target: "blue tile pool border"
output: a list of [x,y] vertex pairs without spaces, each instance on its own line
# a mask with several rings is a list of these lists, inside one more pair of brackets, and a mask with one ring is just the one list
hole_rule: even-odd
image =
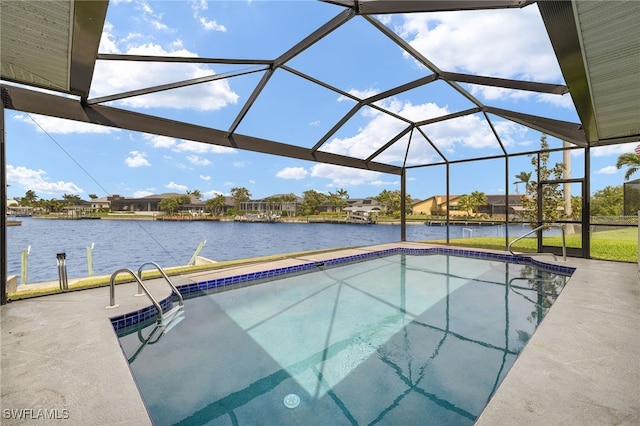
[[[397,247],[388,249],[346,256],[320,261],[311,261],[301,264],[215,279],[176,286],[182,296],[186,298],[201,294],[206,291],[230,288],[235,285],[271,280],[275,278],[305,273],[321,267],[328,268],[399,254],[404,254],[417,256],[428,255],[450,255],[454,256],[506,262],[510,263],[530,265],[542,270],[565,276],[571,276],[576,268],[559,265],[549,264],[526,256],[437,247],[431,248],[411,248]],[[110,318],[113,327],[116,332],[129,327],[155,319],[158,314],[155,306],[151,305],[142,309]],[[170,295],[158,302],[164,312],[172,306],[174,295]]]

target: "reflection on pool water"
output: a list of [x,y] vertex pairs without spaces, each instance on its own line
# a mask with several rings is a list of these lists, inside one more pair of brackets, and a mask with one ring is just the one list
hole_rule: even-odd
[[155,326],[154,322],[119,330],[121,345],[155,424],[335,425],[340,424],[473,424],[565,283],[570,269],[555,268],[553,272],[526,264],[508,263],[494,259],[454,256],[445,254],[413,255],[398,253],[340,266],[316,265],[313,271],[222,291],[206,292],[185,301],[185,319],[163,335],[160,331],[147,341]]

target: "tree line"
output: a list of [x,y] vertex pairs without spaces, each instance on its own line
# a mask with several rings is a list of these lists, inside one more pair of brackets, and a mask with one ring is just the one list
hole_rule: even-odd
[[[32,190],[27,190],[23,197],[14,197],[13,200],[17,201],[20,206],[26,206],[40,209],[49,212],[61,212],[64,208],[78,203],[83,201],[78,194],[63,194],[62,199],[51,198],[53,199],[47,199],[41,198]],[[99,197],[95,194],[88,194],[89,198],[93,200]]]
[[[290,216],[297,215],[309,216],[321,213],[321,206],[330,205],[334,211],[338,212],[348,206],[349,195],[347,190],[339,189],[335,192],[324,193],[313,190],[305,191],[302,196],[302,201],[297,210],[284,208],[286,205],[297,201],[298,197],[293,193],[270,196],[264,199],[269,213],[284,212]],[[400,217],[401,201],[401,194],[400,190],[392,191],[384,190],[376,196],[370,198],[379,202],[386,213]],[[159,209],[170,214],[180,211],[182,206],[191,204],[191,196],[196,196],[199,200],[202,195],[200,191],[187,191],[187,194],[164,199],[159,204]],[[251,192],[246,187],[235,187],[230,190],[230,194],[233,204],[231,215],[243,213],[242,205],[249,202],[251,198]],[[204,202],[206,210],[215,216],[220,216],[225,212],[226,197],[220,193]],[[411,196],[406,193],[406,212],[411,213]]]
[[[290,215],[312,215],[317,214],[322,210],[321,206],[330,205],[334,211],[340,211],[348,205],[349,195],[347,190],[339,189],[335,192],[324,193],[313,190],[305,191],[302,196],[302,203],[297,207],[297,211],[283,208],[286,204],[296,202],[298,198],[294,193],[276,195],[265,198],[267,209],[273,212],[285,212]],[[78,195],[63,194],[62,200],[54,199],[50,200],[40,199],[33,190],[27,190],[24,197],[14,197],[20,206],[28,206],[41,209],[48,212],[60,212],[65,207],[77,204],[83,201]],[[203,195],[200,190],[196,189],[191,191],[161,200],[158,205],[158,209],[168,214],[174,214],[182,210],[184,206],[192,204],[192,196],[200,200]],[[379,202],[386,213],[399,216],[401,205],[401,194],[400,190],[392,191],[384,190],[376,196],[370,198]],[[251,201],[251,192],[246,187],[233,187],[230,191],[233,208],[230,214],[238,214],[242,212],[242,204]],[[227,201],[227,197],[222,194],[217,194],[212,198],[205,200],[205,209],[216,217],[224,214]],[[410,213],[412,200],[410,195],[406,193],[406,212]],[[94,194],[88,194],[92,200],[99,198]]]
[[[286,212],[288,216],[299,215],[309,216],[320,213],[321,206],[330,205],[334,211],[340,211],[348,205],[349,196],[347,190],[341,189],[334,193],[330,192],[327,194],[312,190],[305,191],[302,196],[303,200],[297,211],[282,207],[297,200],[297,196],[293,194],[285,194],[267,197],[265,201],[270,212]],[[609,186],[595,192],[590,199],[592,216],[623,216],[623,185]],[[64,208],[84,201],[77,195],[64,194],[62,199],[40,199],[33,190],[27,190],[24,196],[12,198],[21,206],[27,206],[41,209],[48,212],[61,212]],[[197,189],[180,195],[163,199],[157,207],[168,214],[174,214],[180,211],[182,207],[191,204],[191,197],[201,198],[202,194]],[[522,198],[527,219],[534,220],[537,209],[537,183],[530,179],[531,173],[520,173],[517,178],[526,180],[527,192]],[[378,201],[387,215],[400,217],[401,196],[400,191],[391,191],[385,190],[370,199]],[[487,196],[479,190],[458,197],[458,208],[471,214],[476,212],[480,206],[487,205]],[[562,192],[557,188],[553,188],[545,193],[545,220],[559,219],[559,208],[563,202]],[[241,203],[250,202],[251,194],[247,188],[235,187],[230,192],[233,203],[232,215],[241,212]],[[214,216],[224,215],[227,198],[220,193],[205,201],[205,209]],[[581,197],[574,196],[571,200],[573,215],[580,216]],[[411,196],[406,194],[406,213],[410,215],[412,201]],[[88,196],[93,200],[98,198],[94,193]]]
[[[564,163],[548,164],[550,154],[546,135],[541,135],[539,154],[530,154],[533,171],[523,171],[516,175],[517,182],[525,184],[525,194],[521,196],[523,211],[523,217],[533,223],[537,220],[538,198],[538,183],[532,176],[539,176],[541,181],[558,180],[562,178],[565,168]],[[290,215],[311,215],[318,214],[322,206],[329,205],[338,212],[348,205],[349,195],[343,188],[327,194],[313,190],[305,191],[302,196],[303,201],[296,212],[291,209],[282,209],[285,204],[297,201],[297,196],[291,193],[266,197],[267,209],[274,212],[286,211]],[[623,216],[624,203],[623,185],[606,187],[594,193],[590,198],[592,216]],[[543,220],[550,221],[559,219],[566,215],[564,192],[560,183],[553,183],[544,186],[542,192]],[[22,206],[28,206],[42,209],[49,212],[60,212],[65,207],[70,206],[82,201],[77,194],[64,194],[61,199],[40,199],[33,190],[27,190],[23,197],[13,197]],[[384,190],[376,196],[369,197],[379,202],[385,214],[400,217],[402,192],[398,190],[391,191]],[[173,214],[181,210],[183,206],[191,204],[191,197],[202,198],[202,192],[196,189],[185,194],[163,199],[159,204],[159,209],[169,214]],[[479,190],[458,197],[458,208],[471,214],[475,213],[479,207],[487,204],[487,196]],[[624,177],[626,181],[640,169],[640,155],[632,153],[623,153],[619,157],[616,165],[618,169],[628,167]],[[242,204],[250,201],[252,193],[245,187],[235,187],[230,190],[230,196],[233,202],[233,214],[240,214]],[[205,209],[216,217],[225,213],[226,196],[219,194],[205,201]],[[581,213],[582,199],[578,196],[572,196],[569,210],[572,217],[579,217]],[[405,213],[410,214],[413,200],[409,194],[405,194]],[[95,194],[87,194],[92,201],[99,197]]]

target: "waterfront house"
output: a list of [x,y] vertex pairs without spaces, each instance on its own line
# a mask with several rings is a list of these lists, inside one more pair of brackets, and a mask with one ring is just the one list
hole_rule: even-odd
[[14,200],[6,200],[7,212],[7,216],[21,217],[32,216],[33,208],[29,206],[20,206],[18,201]]
[[[135,198],[129,198],[114,194],[114,195],[107,197],[112,212],[132,212],[140,214],[162,214],[163,212],[159,205],[164,199],[182,196],[186,194],[170,193],[164,193],[160,194],[154,194],[143,197]],[[194,215],[203,215],[209,213],[206,206],[206,202],[193,195],[190,195],[190,202],[180,206],[179,212]],[[222,207],[223,214],[234,207],[232,198],[227,196]]]
[[367,211],[380,211],[384,208],[377,200],[370,198],[353,198],[344,200],[347,204],[343,207],[336,207],[334,203],[328,202],[324,203],[317,208],[318,212],[338,212],[342,211],[353,212],[358,211],[362,212]]
[[369,221],[375,220],[375,219],[383,210],[383,206],[376,200],[367,198],[365,199],[359,199],[347,200],[348,206],[343,209],[347,214],[349,218],[354,220]]
[[510,194],[508,197],[508,210],[507,209],[507,200],[504,194],[500,194],[496,195],[487,195],[487,203],[478,207],[477,214],[483,215],[487,215],[492,218],[502,217],[503,218],[508,212],[509,216],[515,215],[522,211],[522,195],[518,194]]
[[[435,195],[412,205],[413,214],[428,214],[436,216],[445,216],[449,210],[450,216],[465,216],[470,213],[459,208],[459,203],[461,195],[451,195],[448,204],[446,195]],[[495,195],[486,195],[487,203],[477,207],[476,215],[485,215],[494,218],[500,216],[504,217],[507,211],[507,201],[504,194],[499,194]],[[508,197],[508,215],[514,215],[522,211],[522,202],[520,194],[510,194]]]
[[434,195],[422,201],[417,202],[412,205],[412,210],[413,214],[422,215],[445,216],[448,210],[451,216],[467,214],[463,211],[459,211],[458,200],[461,196],[459,195],[451,195],[447,203],[447,195]]
[[97,198],[90,201],[92,211],[109,211],[110,209],[110,204],[109,197],[104,197],[100,198]]
[[189,195],[191,200],[190,203],[181,205],[179,208],[179,212],[188,214],[196,216],[201,216],[206,214],[207,212],[206,206],[206,202],[201,200],[197,197],[193,195]]
[[[240,203],[240,210],[250,213],[259,214],[275,214],[291,216],[295,215],[298,211],[300,205],[303,203],[304,199],[299,196],[294,196],[295,198],[290,201],[280,201],[291,194],[276,194],[261,199],[251,200]],[[233,208],[233,199],[231,205]]]
[[[115,194],[109,197],[107,197],[110,202],[112,212],[137,212],[158,213],[162,212],[158,205],[165,199],[180,196],[185,194],[171,193],[164,193],[160,194],[154,194],[143,197],[135,198],[128,198]],[[195,211],[199,211],[204,210],[205,203],[192,196],[190,204],[182,207],[187,211],[191,209]]]
[[[73,204],[62,207],[62,211],[66,214],[67,218],[75,219],[91,215],[92,210],[91,203],[87,201],[83,200],[75,200]],[[65,201],[60,201],[60,203],[65,203]]]

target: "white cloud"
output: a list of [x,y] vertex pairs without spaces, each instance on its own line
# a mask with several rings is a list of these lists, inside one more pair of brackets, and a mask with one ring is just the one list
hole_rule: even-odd
[[596,171],[596,174],[614,174],[618,172],[620,170],[615,166],[606,166]]
[[130,151],[131,156],[124,159],[124,161],[127,166],[132,168],[141,167],[147,167],[151,165],[149,161],[145,158],[147,155],[146,153],[137,151]]
[[314,177],[329,179],[331,180],[331,185],[336,187],[353,186],[365,184],[380,180],[382,174],[380,173],[366,170],[356,169],[327,164],[318,164],[311,167],[311,176]]
[[[375,95],[380,92],[378,89],[371,88],[363,90],[352,89],[347,92],[359,99],[365,99]],[[354,102],[351,98],[345,96],[341,96],[336,99],[340,102],[343,101],[349,101]]]
[[29,190],[33,190],[39,197],[44,198],[39,194],[53,194],[57,195],[68,194],[79,194],[83,192],[82,188],[71,182],[59,181],[55,182],[51,182],[45,177],[46,173],[43,169],[35,170],[20,166],[15,167],[11,165],[6,165],[7,184],[19,186]]
[[400,131],[406,128],[406,124],[388,115],[372,109],[367,115],[371,115],[372,119],[368,122],[364,128],[359,129],[358,133],[351,137],[341,138],[335,138],[324,144],[320,149],[323,151],[360,158],[366,158],[387,142],[397,135]]
[[[405,129],[407,124],[374,109],[369,109],[361,115],[369,120],[365,125],[361,126],[353,136],[332,139],[323,145],[319,150],[363,159],[367,158]],[[484,118],[477,114],[472,114],[420,127],[439,149],[447,153],[453,153],[460,147],[474,149],[495,148],[499,147],[496,137]],[[379,106],[417,122],[450,114],[448,108],[429,103],[416,105],[409,102],[402,102],[394,98],[375,103]],[[509,146],[521,143],[528,128],[506,120],[495,120],[494,126],[504,145]],[[375,161],[401,164],[404,160],[410,135],[409,133],[374,158]],[[411,155],[407,159],[407,165],[428,163],[434,160],[435,151],[430,148],[426,149],[416,148],[416,144],[426,144],[425,138],[413,131]]]
[[188,189],[189,188],[185,185],[178,184],[172,181],[170,181],[165,187],[171,190],[175,190],[174,191],[186,193],[186,192]]
[[170,149],[175,152],[191,152],[199,154],[206,154],[210,153],[217,154],[230,154],[237,153],[236,149],[200,142],[177,139],[171,137],[148,134],[143,134],[143,138],[151,143],[154,148],[161,148]]
[[140,191],[135,191],[132,195],[133,198],[142,198],[150,195],[154,195],[154,193],[153,191],[143,190],[138,190]]
[[177,39],[175,40],[174,40],[169,44],[171,48],[176,49],[182,49],[184,46],[182,40],[178,39]]
[[226,32],[226,26],[219,24],[214,20],[210,20],[202,16],[202,12],[208,9],[207,1],[203,0],[197,1],[192,1],[193,16],[196,21],[200,23],[203,28],[207,31],[215,31]]
[[114,128],[87,123],[80,122],[52,117],[43,116],[35,114],[18,113],[13,115],[13,119],[33,126],[39,132],[45,132],[51,134],[68,134],[77,133],[86,134],[90,133],[99,134],[105,134],[120,131]]
[[176,145],[176,139],[174,138],[159,135],[143,134],[142,137],[147,140],[150,141],[151,145],[155,148],[171,148]]
[[235,149],[211,144],[200,142],[182,140],[181,142],[175,144],[172,148],[175,152],[192,152],[202,154],[210,153],[219,154],[230,154],[238,152]]
[[472,13],[455,13],[409,14],[404,16],[405,20],[402,25],[402,34],[409,40],[410,44],[442,70],[477,73],[482,75],[508,78],[539,79],[551,82],[561,82],[561,73],[543,23],[535,6],[521,9],[476,11]]
[[252,164],[248,161],[236,161],[234,162],[233,163],[233,167],[238,168],[242,168],[247,167]]
[[213,198],[218,195],[225,195],[223,192],[215,190],[210,190],[212,191],[207,191],[202,193],[203,195],[203,199],[208,199]]
[[400,184],[399,180],[390,181],[380,180],[377,180],[369,182],[369,185],[380,187],[386,187],[390,186],[399,185]]
[[493,124],[504,146],[525,145],[529,145],[533,142],[524,140],[529,129],[525,127],[513,122],[505,120],[494,120]]
[[[177,64],[157,62],[114,61],[98,61],[95,69],[91,97],[99,97],[185,80],[214,75],[215,71],[211,67],[200,64]],[[218,110],[238,101],[239,96],[231,88],[227,79],[222,79],[211,82],[113,101],[114,105],[138,108],[161,108],[190,109],[204,111]],[[195,53],[181,47],[182,43],[169,43],[167,49],[158,44],[130,38],[124,40],[119,38],[113,25],[107,25],[102,35],[99,51],[105,53],[158,56],[198,57]]]
[[137,3],[137,8],[147,14],[152,14],[153,12],[150,5],[147,1],[143,0],[139,0]]
[[[565,94],[561,96],[550,94],[541,94],[536,94],[535,99],[538,103],[547,103],[551,105],[556,106],[567,109],[576,109],[570,94]],[[578,120],[578,118],[575,119]]]
[[165,24],[157,20],[152,20],[150,21],[153,27],[157,30],[168,32],[169,32],[173,31]]
[[215,31],[226,32],[226,27],[223,25],[219,24],[214,20],[207,20],[209,19],[202,17],[197,18],[197,19],[204,29],[208,31]]
[[203,175],[199,175],[200,179],[205,181],[209,181],[211,180],[211,176]]
[[202,158],[196,155],[190,155],[186,157],[188,161],[195,165],[202,166],[206,166],[212,163],[211,162],[211,161],[205,158]]
[[165,24],[157,20],[149,20],[154,29],[162,31],[170,31],[169,27]]
[[[400,28],[401,35],[418,51],[443,71],[448,71],[530,81],[534,80],[560,84],[563,80],[560,69],[537,8],[531,6],[522,9],[494,10],[454,13],[412,14],[404,15],[404,20]],[[508,91],[496,88],[483,88],[479,87],[473,91],[480,91],[488,98],[510,96],[536,96],[532,93]]]
[[137,9],[143,12],[142,18],[146,21],[156,30],[167,32],[171,31],[167,25],[162,22],[163,15],[155,13],[150,4],[145,0],[139,0],[137,4]]
[[597,157],[614,156],[612,155],[618,156],[624,153],[632,153],[638,143],[621,144],[615,145],[610,145],[592,148],[590,152],[592,156]]
[[302,167],[286,167],[276,173],[276,177],[284,179],[292,179],[297,180],[304,179],[308,175],[308,171]]
[[[479,149],[489,147],[497,147],[498,143],[488,124],[477,115],[468,115],[452,120],[448,120],[435,123],[424,127],[428,135],[441,149],[452,149],[459,144],[466,147]],[[505,122],[502,129],[507,131],[511,128]],[[509,144],[509,138],[505,137],[504,143]]]
[[[323,151],[359,158],[367,158],[386,143],[392,139],[400,132],[406,128],[407,124],[379,111],[369,108],[363,116],[370,119],[366,125],[360,129],[354,136],[342,138],[334,138],[320,148]],[[435,117],[446,115],[449,111],[432,103],[428,103],[420,105],[415,105],[408,102],[403,103],[392,98],[376,104],[406,117],[411,120],[420,121]],[[406,144],[399,141],[375,158],[376,161],[391,162],[400,162],[404,160]],[[422,157],[413,156],[409,159],[411,164],[422,163],[429,160],[424,153]],[[472,117],[467,119],[470,123],[465,127],[477,125],[480,121]],[[459,124],[444,124],[455,131]],[[478,129],[473,128],[475,134],[478,138]],[[407,140],[408,136],[403,139]]]
[[192,9],[195,10],[207,10],[208,8],[208,1],[206,0],[193,0],[191,1]]

